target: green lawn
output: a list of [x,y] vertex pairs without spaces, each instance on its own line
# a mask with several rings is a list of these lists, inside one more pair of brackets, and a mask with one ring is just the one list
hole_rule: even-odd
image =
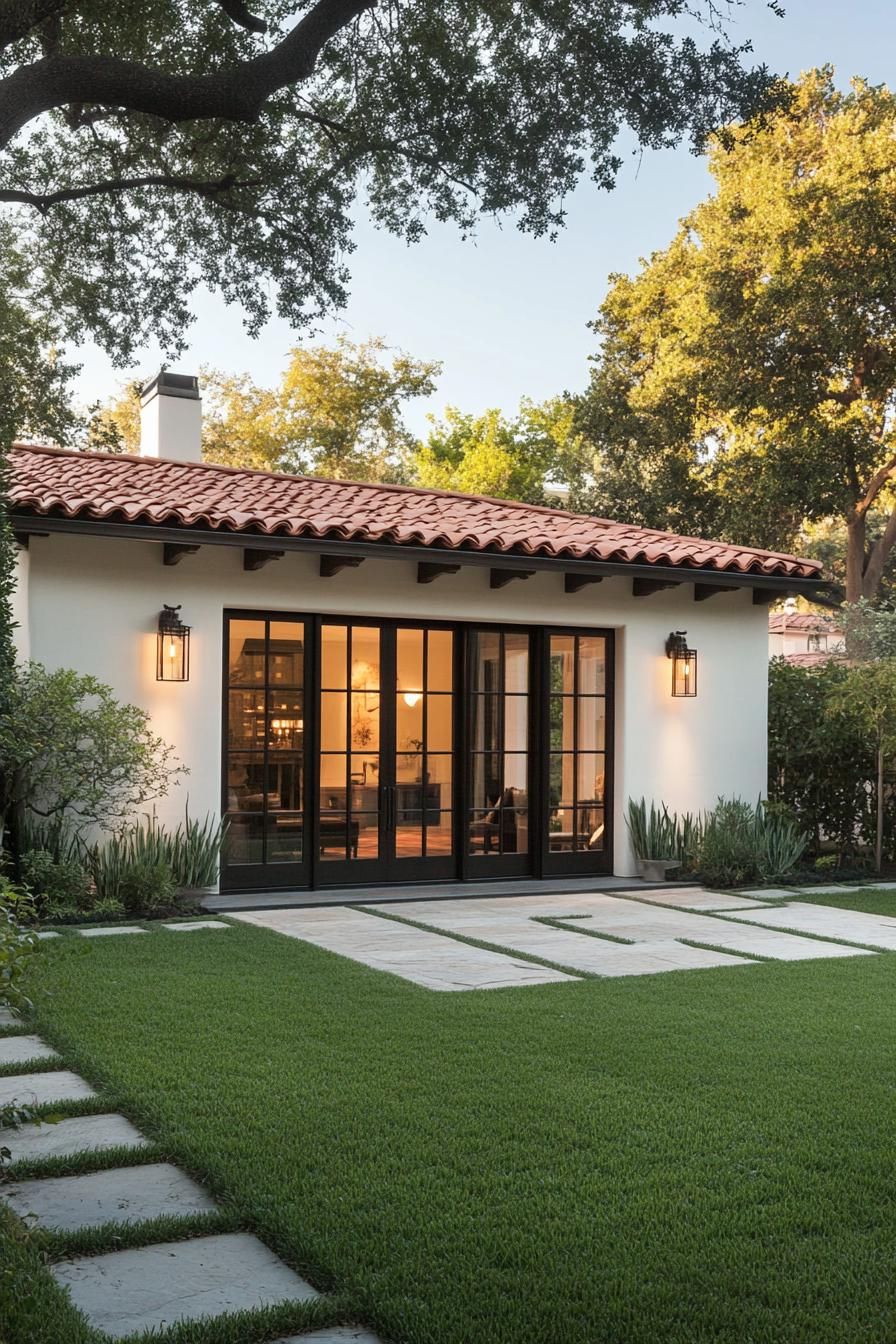
[[[36,987],[38,1027],[105,1095],[219,1197],[232,1224],[251,1228],[321,1289],[339,1293],[327,1319],[358,1319],[397,1344],[844,1344],[896,1339],[896,1282],[892,1270],[896,1216],[894,1003],[896,956],[774,964],[490,992],[437,994],[269,932],[241,927],[228,932],[80,941],[68,937],[48,946]],[[46,1288],[37,1245],[8,1244],[0,1247],[0,1317],[4,1344],[80,1344],[87,1339]],[[202,1342],[252,1344],[279,1332],[246,1326],[202,1332]],[[14,1253],[17,1274],[3,1274]]]
[[896,918],[896,890],[886,890],[855,888],[827,894],[813,894],[812,888],[804,888],[790,899],[827,906],[847,908]]

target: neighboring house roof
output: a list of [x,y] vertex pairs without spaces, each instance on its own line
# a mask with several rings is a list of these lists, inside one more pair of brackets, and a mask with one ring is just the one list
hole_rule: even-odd
[[780,611],[769,615],[769,634],[798,633],[838,634],[842,633],[833,618],[817,613],[784,612]]
[[812,652],[803,652],[784,655],[784,660],[791,665],[807,668],[817,667],[830,661],[841,661],[846,655],[841,651],[814,651]]
[[46,517],[207,529],[243,534],[350,541],[563,559],[646,564],[734,573],[820,579],[821,562],[761,550],[689,538],[544,507],[413,487],[355,483],[123,455],[88,453],[20,444],[11,451],[10,510]]

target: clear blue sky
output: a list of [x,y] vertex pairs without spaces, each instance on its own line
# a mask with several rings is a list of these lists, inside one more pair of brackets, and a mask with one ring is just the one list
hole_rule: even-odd
[[[427,239],[411,248],[362,221],[357,228],[351,304],[326,328],[323,339],[342,329],[355,341],[375,334],[419,357],[442,360],[443,371],[435,397],[417,403],[406,418],[416,432],[426,431],[426,413],[452,403],[472,412],[494,405],[512,411],[523,394],[538,399],[584,386],[594,340],[587,327],[605,292],[609,273],[635,270],[640,258],[669,243],[677,220],[708,192],[709,180],[703,162],[684,148],[628,159],[611,194],[584,183],[569,204],[569,225],[554,243],[520,234],[510,218],[500,227],[483,221],[476,243],[462,242],[454,228],[434,224]],[[785,18],[777,20],[760,0],[749,0],[734,12],[736,34],[752,37],[756,57],[779,73],[794,75],[817,64],[832,63],[842,84],[854,74],[892,85],[896,79],[896,7],[891,0],[790,0]],[[274,321],[254,341],[244,333],[238,309],[227,308],[212,295],[201,295],[188,351],[175,366],[187,373],[206,363],[232,372],[248,371],[258,383],[275,383],[295,335],[284,322]],[[85,402],[105,397],[126,374],[112,369],[101,352],[85,347],[79,393]],[[147,350],[130,376],[151,373],[158,364],[158,351]]]

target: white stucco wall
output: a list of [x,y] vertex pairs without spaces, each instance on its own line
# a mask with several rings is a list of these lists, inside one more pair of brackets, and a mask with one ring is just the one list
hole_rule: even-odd
[[21,546],[17,549],[15,583],[11,603],[14,626],[13,640],[18,657],[23,660],[30,658],[30,552]]
[[[207,546],[175,567],[163,567],[161,545],[149,542],[57,535],[31,540],[29,599],[31,656],[51,667],[68,666],[96,675],[113,686],[118,696],[148,709],[157,733],[174,743],[191,773],[172,794],[155,805],[162,820],[179,820],[187,795],[193,816],[218,811],[220,800],[222,646],[223,610],[229,607],[303,612],[616,628],[617,636],[615,792],[615,871],[622,876],[634,872],[623,817],[627,797],[643,795],[678,810],[708,807],[722,793],[755,799],[766,790],[767,608],[753,605],[750,590],[724,593],[696,604],[689,583],[634,600],[629,579],[609,579],[573,595],[564,595],[562,575],[544,572],[492,592],[486,568],[467,568],[426,585],[417,584],[413,562],[374,559],[322,581],[315,556],[290,554],[254,573],[243,572],[241,548]],[[191,627],[191,679],[186,684],[155,681],[156,620],[164,602],[183,605],[182,617]],[[665,638],[674,629],[687,629],[689,644],[698,650],[698,695],[691,700],[671,697],[671,666],[664,653]]]

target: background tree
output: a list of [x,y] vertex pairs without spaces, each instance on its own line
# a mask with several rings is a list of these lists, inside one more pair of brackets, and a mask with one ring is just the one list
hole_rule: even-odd
[[308,472],[338,479],[397,481],[405,479],[414,439],[402,420],[403,405],[412,399],[432,394],[441,366],[436,362],[419,361],[402,352],[391,352],[382,337],[355,344],[342,336],[334,347],[310,346],[293,349],[278,388],[258,388],[247,375],[233,376],[206,370],[201,385],[206,402],[203,433],[203,454],[207,460],[233,465],[291,472]]
[[122,384],[115,395],[104,403],[90,407],[84,446],[91,450],[137,454],[140,448],[140,396],[141,384],[139,380],[133,380]]
[[575,506],[573,496],[580,492],[583,469],[580,439],[573,427],[575,409],[571,401],[558,397],[540,405],[524,398],[517,415],[511,418],[494,408],[477,415],[467,414],[448,406],[442,420],[434,420],[428,438],[417,446],[412,465],[413,481],[421,486],[513,499],[535,504],[557,503],[559,499],[546,488],[553,482],[570,488],[570,506]]
[[[732,128],[711,150],[710,165],[718,190],[685,219],[669,249],[654,254],[634,279],[617,275],[594,327],[603,343],[579,423],[594,441],[608,447],[619,472],[649,479],[653,523],[694,509],[696,525],[742,543],[791,548],[804,519],[841,518],[847,530],[846,590],[849,601],[876,594],[896,537],[896,510],[888,492],[896,474],[896,101],[887,89],[855,80],[847,94],[835,89],[831,69],[804,75],[783,104],[761,122]],[[886,507],[887,521],[877,540],[868,545],[868,515],[874,507]]]

